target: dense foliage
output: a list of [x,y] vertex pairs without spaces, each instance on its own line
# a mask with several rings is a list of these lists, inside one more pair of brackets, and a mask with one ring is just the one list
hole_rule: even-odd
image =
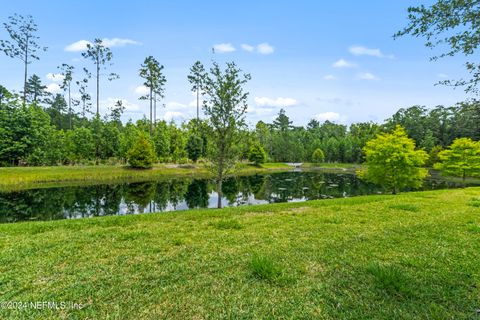
[[[55,95],[54,99],[48,99],[23,106],[19,97],[4,89],[4,97],[0,105],[0,165],[5,166],[28,165],[32,166],[43,165],[113,163],[126,164],[126,153],[134,144],[139,134],[146,134],[146,138],[153,144],[156,158],[161,162],[179,162],[196,161],[207,156],[207,145],[212,146],[211,126],[206,121],[193,119],[180,125],[159,121],[153,124],[153,134],[149,135],[150,121],[146,118],[133,122],[122,123],[119,118],[124,108],[120,103],[102,118],[83,116],[81,112],[71,114],[62,95]],[[401,109],[383,124],[367,123],[357,123],[347,126],[326,121],[322,123],[312,119],[306,127],[294,126],[283,109],[272,123],[259,122],[251,129],[243,128],[238,131],[239,138],[235,148],[241,160],[249,160],[251,146],[260,145],[265,151],[269,162],[319,162],[313,155],[317,149],[322,150],[326,162],[360,163],[364,161],[364,146],[379,133],[392,131],[397,124],[404,127],[409,137],[415,140],[417,148],[423,148],[430,156],[427,166],[432,166],[439,161],[438,153],[449,147],[455,139],[465,137],[476,141],[480,140],[480,104],[475,101],[450,107],[439,106],[432,109],[416,106],[405,109]],[[72,124],[70,129],[70,117]]]
[[392,133],[379,134],[376,138],[368,142],[364,149],[366,156],[367,169],[360,172],[360,177],[377,184],[381,185],[395,193],[403,188],[410,187],[416,188],[421,186],[427,174],[427,170],[422,167],[428,157],[427,153],[423,150],[416,150],[414,141],[408,137],[405,131],[401,126],[397,126]]
[[153,146],[147,139],[143,134],[138,136],[137,140],[130,150],[128,150],[127,155],[128,164],[133,168],[143,169],[147,169],[152,167],[155,161],[155,152]]
[[250,148],[248,157],[249,161],[258,166],[265,162],[266,160],[266,154],[263,148],[263,147],[258,144],[255,144]]
[[480,176],[480,142],[476,142],[468,138],[460,138],[455,140],[447,150],[441,151],[438,155],[440,161],[435,167],[441,170],[446,175],[462,177],[464,183],[467,176]]
[[315,163],[321,163],[325,161],[325,157],[323,151],[319,148],[317,148],[314,152],[312,156],[312,162]]

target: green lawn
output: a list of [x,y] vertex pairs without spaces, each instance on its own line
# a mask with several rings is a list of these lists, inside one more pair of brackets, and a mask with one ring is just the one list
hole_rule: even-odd
[[0,301],[63,301],[85,304],[82,310],[11,310],[0,307],[0,319],[263,319],[478,319],[480,306],[480,188],[407,193],[396,196],[374,196],[284,204],[266,205],[218,210],[203,210],[173,213],[46,222],[34,222],[0,225]]
[[[22,189],[33,188],[43,186],[57,186],[61,183],[92,183],[122,181],[144,181],[162,178],[187,176],[204,177],[211,176],[210,172],[202,165],[169,165],[159,164],[148,170],[136,170],[123,166],[109,166],[105,165],[93,166],[65,166],[43,167],[22,167],[0,168],[0,191],[8,191],[18,189]],[[274,171],[291,170],[289,166],[279,163],[266,163],[260,167],[244,164],[240,165],[235,172],[239,175]]]

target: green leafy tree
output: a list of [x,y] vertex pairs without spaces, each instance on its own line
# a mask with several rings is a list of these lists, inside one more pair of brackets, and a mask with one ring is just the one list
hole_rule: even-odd
[[142,134],[138,136],[137,140],[131,149],[127,153],[127,159],[129,164],[132,168],[145,169],[152,168],[153,164],[156,160],[155,155],[155,151],[153,146],[147,138]]
[[23,101],[24,105],[26,102],[28,70],[28,65],[32,63],[33,60],[39,60],[38,51],[46,51],[47,47],[41,47],[37,42],[39,38],[36,34],[38,30],[38,26],[33,19],[33,17],[29,15],[25,17],[19,14],[15,14],[9,17],[9,22],[3,24],[11,39],[12,40],[0,40],[0,51],[3,51],[8,57],[20,59],[24,65],[24,78]]
[[79,127],[67,132],[66,140],[67,138],[67,151],[69,160],[73,163],[77,163],[86,160],[92,160],[95,156],[95,143],[94,136],[92,132],[89,128]]
[[315,163],[321,163],[325,161],[325,156],[323,152],[320,148],[318,148],[313,152],[312,157],[312,161]]
[[3,104],[5,104],[9,103],[12,98],[13,100],[13,94],[8,91],[4,86],[0,85],[0,106],[1,108]]
[[253,163],[254,165],[259,166],[264,163],[265,163],[267,156],[265,151],[261,145],[257,144],[253,144],[250,149],[248,157],[249,161]]
[[[409,24],[402,30],[396,33],[394,37],[398,37],[409,34],[415,37],[422,37],[426,38],[426,46],[430,48],[439,47],[445,47],[448,49],[441,54],[432,57],[432,61],[448,56],[454,56],[460,53],[467,57],[475,54],[477,49],[480,44],[480,23],[480,8],[478,0],[438,0],[429,7],[423,5],[408,8],[408,14]],[[465,87],[466,92],[478,93],[478,88],[477,86],[480,81],[480,64],[477,60],[473,62],[466,62],[466,69],[471,75],[471,79],[462,79],[455,81],[448,80],[442,82],[443,84],[457,86]]]
[[29,103],[40,103],[44,102],[44,97],[48,95],[49,94],[45,91],[47,87],[42,84],[40,77],[34,74],[27,80],[27,84],[26,89],[27,90],[26,101]]
[[91,102],[91,97],[89,93],[88,92],[88,83],[91,78],[91,73],[85,68],[83,68],[84,74],[84,78],[76,81],[76,85],[78,86],[78,91],[80,98],[79,97],[81,104],[81,115],[85,118],[87,114],[92,113],[91,110],[92,103]]
[[[87,43],[87,50],[81,54],[84,58],[89,59],[93,62],[95,67],[96,85],[96,115],[99,116],[99,106],[100,88],[100,84],[101,70],[106,68],[107,65],[111,65],[110,61],[114,58],[110,48],[106,47],[101,39],[95,39],[93,43]],[[120,78],[116,73],[110,73],[107,78],[109,81]]]
[[203,139],[198,135],[190,135],[187,142],[186,146],[186,150],[188,154],[188,158],[195,162],[201,157],[203,149]]
[[73,115],[72,108],[71,88],[71,84],[73,80],[73,77],[74,67],[70,65],[63,63],[59,68],[61,72],[62,77],[63,77],[62,81],[61,88],[62,89],[67,92],[68,96],[68,108],[69,124],[69,128],[72,129],[72,113]]
[[121,100],[117,100],[114,105],[114,106],[110,108],[110,114],[109,116],[112,122],[113,122],[119,127],[121,127],[121,117],[124,112],[126,108],[123,104],[123,101]]
[[205,74],[202,80],[204,93],[203,108],[206,115],[212,128],[212,133],[210,137],[211,148],[208,156],[211,163],[210,169],[215,173],[217,186],[218,198],[217,206],[221,209],[222,182],[226,173],[233,168],[238,156],[234,146],[239,140],[239,129],[245,125],[245,114],[247,110],[247,103],[248,93],[244,91],[244,86],[252,77],[248,74],[242,74],[242,70],[237,67],[234,62],[227,63],[226,67],[223,71],[215,61],[209,73]]
[[440,162],[439,153],[443,151],[444,150],[442,146],[434,146],[429,153],[429,157],[425,164],[428,167],[433,167],[436,163]]
[[[153,56],[148,56],[144,61],[139,71],[139,76],[145,79],[144,86],[148,88],[150,92],[146,95],[139,98],[142,100],[149,100],[150,108],[150,136],[152,136],[152,127],[154,122],[156,122],[156,105],[157,99],[164,98],[164,87],[166,83],[166,79],[162,72],[164,66],[159,63]],[[154,109],[153,102],[155,102],[155,109]],[[154,111],[155,115],[152,115],[153,111]]]
[[167,162],[171,161],[170,148],[170,134],[168,126],[165,121],[159,121],[159,122],[154,133],[153,140],[158,160],[162,162]]
[[466,176],[480,176],[480,142],[476,142],[469,138],[460,138],[455,140],[449,148],[439,153],[438,155],[440,162],[435,165],[435,168],[441,170],[443,175],[455,176],[462,177],[463,184],[465,185]]
[[202,84],[203,80],[205,77],[205,69],[203,65],[200,61],[196,61],[192,67],[190,69],[190,73],[187,78],[192,85],[192,89],[191,90],[196,93],[197,117],[197,121],[199,121],[200,98],[200,93],[202,89]]
[[422,168],[429,155],[424,151],[415,149],[415,141],[407,136],[406,132],[401,126],[397,126],[392,133],[379,134],[376,138],[368,142],[364,148],[366,160],[367,169],[359,172],[360,177],[368,181],[381,185],[390,190],[395,194],[400,190],[407,187],[417,188],[422,186],[424,179],[428,173],[426,169]]

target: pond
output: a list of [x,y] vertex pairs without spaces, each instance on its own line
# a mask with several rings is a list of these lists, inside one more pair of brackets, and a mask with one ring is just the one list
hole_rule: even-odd
[[[200,208],[216,208],[218,196],[213,181],[208,179],[177,178],[169,180],[127,183],[45,188],[8,192],[0,192],[0,223],[30,220],[49,220],[101,216],[173,211]],[[310,172],[287,172],[226,178],[223,184],[223,196],[222,201],[224,206],[237,206],[334,198],[383,193],[383,188],[361,181],[353,174],[312,171]],[[435,189],[459,187],[456,184],[437,179],[427,180],[424,189]]]

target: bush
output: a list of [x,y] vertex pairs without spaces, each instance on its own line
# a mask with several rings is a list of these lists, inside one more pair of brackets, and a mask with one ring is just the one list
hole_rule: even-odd
[[313,152],[312,157],[312,159],[313,163],[321,163],[325,161],[325,156],[323,151],[319,148],[318,148]]
[[261,146],[257,144],[255,145],[254,145],[250,148],[248,157],[249,161],[254,163],[254,164],[258,166],[261,164],[265,163],[266,159],[266,154],[262,146]]
[[144,135],[140,135],[135,143],[131,149],[127,153],[127,160],[130,166],[134,168],[138,168],[143,169],[151,168],[156,159],[155,158],[155,152],[153,147],[151,143],[147,139]]

